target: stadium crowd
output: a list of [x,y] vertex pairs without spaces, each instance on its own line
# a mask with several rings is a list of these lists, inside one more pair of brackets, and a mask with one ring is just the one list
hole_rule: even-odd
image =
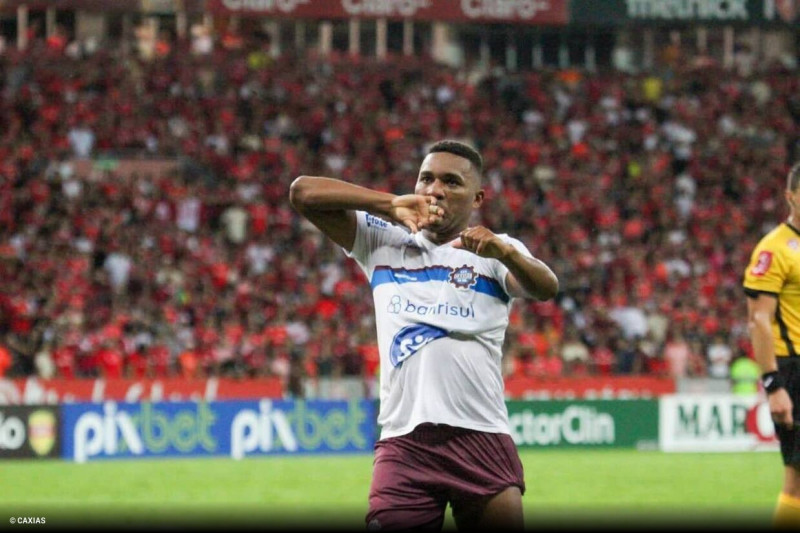
[[[521,239],[558,274],[562,288],[555,302],[515,304],[507,337],[506,373],[533,376],[639,374],[727,378],[730,360],[749,351],[740,282],[752,246],[764,229],[784,217],[784,206],[776,201],[800,133],[800,77],[778,64],[747,74],[708,66],[694,70],[679,60],[645,73],[601,72],[587,75],[579,70],[522,71],[455,69],[423,57],[374,59],[286,53],[275,59],[262,39],[204,37],[184,43],[160,35],[152,47],[129,51],[120,43],[83,43],[64,38],[34,39],[24,52],[6,45],[0,58],[0,377],[41,377],[262,375],[361,376],[375,374],[378,359],[369,289],[356,265],[293,212],[287,202],[288,185],[300,174],[335,176],[397,193],[411,191],[426,144],[444,137],[471,141],[484,153],[487,200],[476,221]],[[175,160],[172,170],[119,172],[114,160]],[[78,162],[89,158],[106,160],[80,172]]]

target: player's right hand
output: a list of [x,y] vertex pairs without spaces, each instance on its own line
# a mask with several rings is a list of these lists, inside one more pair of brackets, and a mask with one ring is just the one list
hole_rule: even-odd
[[790,428],[794,427],[794,422],[792,414],[793,404],[786,389],[781,388],[768,395],[770,411],[773,421],[779,425],[783,425]]
[[409,228],[413,234],[437,222],[441,221],[443,213],[443,209],[436,205],[436,198],[431,196],[412,194],[396,196],[392,201],[391,211],[390,215],[397,222]]

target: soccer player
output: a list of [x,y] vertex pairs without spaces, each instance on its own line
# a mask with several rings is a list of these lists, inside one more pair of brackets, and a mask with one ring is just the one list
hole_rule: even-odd
[[441,529],[449,502],[457,528],[523,529],[522,497],[525,487],[522,465],[510,433],[501,368],[501,350],[513,297],[552,299],[559,289],[556,275],[518,240],[480,226],[470,226],[470,218],[483,201],[481,154],[467,144],[444,139],[431,146],[419,169],[414,194],[396,195],[325,177],[300,176],[291,185],[290,200],[294,208],[346,251],[363,269],[372,287],[380,356],[380,436],[376,445],[366,522],[368,530]]
[[747,299],[748,325],[755,359],[762,373],[761,383],[767,395],[784,465],[784,480],[774,513],[774,525],[800,528],[800,424],[800,314],[800,164],[796,164],[789,171],[784,195],[790,209],[789,218],[762,237],[753,251],[744,277],[743,284]]

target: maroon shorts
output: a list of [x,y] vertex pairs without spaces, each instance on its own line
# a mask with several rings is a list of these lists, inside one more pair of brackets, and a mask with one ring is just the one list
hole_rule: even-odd
[[369,495],[369,507],[366,517],[368,531],[416,528],[438,530],[442,528],[447,504],[451,505],[454,515],[458,516],[460,507],[474,500],[499,493],[512,486],[517,486],[523,494],[525,490],[523,467],[511,435],[476,431],[444,425],[422,424],[409,434],[380,440],[375,445],[373,475]]

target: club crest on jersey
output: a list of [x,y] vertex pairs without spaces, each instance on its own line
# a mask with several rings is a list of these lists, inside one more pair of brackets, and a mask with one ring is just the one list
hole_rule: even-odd
[[796,251],[800,250],[800,242],[796,239],[790,239],[787,244],[789,248],[793,250],[794,251]]
[[392,366],[397,367],[401,366],[402,362],[413,355],[424,346],[437,339],[447,336],[447,330],[426,324],[414,324],[403,328],[396,334],[392,340],[389,357]]
[[464,265],[460,267],[452,269],[449,275],[449,282],[459,289],[469,289],[477,283],[478,276],[475,272],[472,266]]
[[754,276],[762,276],[768,272],[772,262],[772,253],[768,251],[762,251],[758,256],[756,263],[751,270],[751,274]]

